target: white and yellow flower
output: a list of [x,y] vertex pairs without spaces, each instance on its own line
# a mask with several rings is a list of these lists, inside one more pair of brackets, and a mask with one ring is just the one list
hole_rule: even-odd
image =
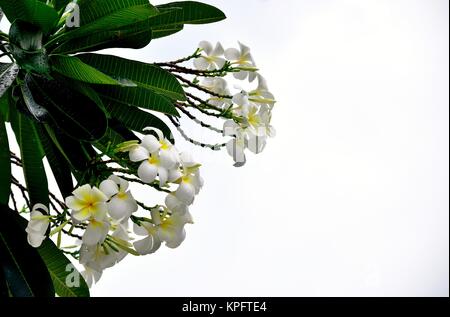
[[239,72],[236,72],[233,74],[235,78],[240,80],[244,80],[248,78],[251,83],[256,79],[256,66],[249,47],[239,42],[240,49],[230,48],[225,51],[225,58],[230,61],[234,65],[243,69]]
[[32,247],[38,248],[46,238],[46,235],[45,235],[50,223],[49,211],[46,205],[41,204],[37,204],[33,206],[30,217],[30,221],[29,221],[26,229],[28,242]]
[[100,190],[107,196],[109,200],[107,203],[108,213],[113,219],[118,220],[129,218],[131,214],[137,211],[138,206],[130,191],[128,189],[130,184],[125,180],[117,176],[113,175],[104,181],[100,185]]
[[93,219],[98,221],[102,221],[106,217],[107,211],[107,203],[108,198],[102,191],[95,187],[91,187],[88,183],[76,189],[73,193],[74,195],[66,198],[66,204],[72,211],[72,217],[79,221],[83,221]]
[[199,57],[194,60],[194,66],[199,70],[218,70],[222,69],[226,62],[226,60],[222,57],[224,53],[224,49],[219,41],[214,48],[210,42],[206,41],[201,41],[198,48],[201,48],[205,54]]

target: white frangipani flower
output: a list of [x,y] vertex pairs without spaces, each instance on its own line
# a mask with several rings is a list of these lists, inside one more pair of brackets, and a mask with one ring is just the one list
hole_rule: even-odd
[[[224,78],[218,77],[208,77],[203,80],[201,86],[207,89],[213,93],[217,95],[225,96],[229,96],[231,93],[227,82]],[[211,96],[208,100],[208,103],[216,107],[221,108],[227,108],[232,105],[232,101],[228,98],[215,96]]]
[[169,216],[166,212],[159,212],[161,211],[156,209],[152,211],[152,219],[157,228],[157,234],[160,240],[165,242],[167,247],[172,248],[177,248],[184,241],[186,234],[184,227],[187,224],[193,224],[192,218],[189,212],[183,213],[185,214],[174,213]]
[[83,244],[80,249],[80,255],[79,262],[86,267],[99,273],[103,272],[103,270],[109,268],[113,266],[117,263],[117,257],[115,251],[105,244],[101,245],[102,244],[89,245]]
[[172,177],[173,170],[177,170],[179,163],[179,157],[178,152],[168,139],[164,137],[162,131],[154,128],[147,128],[143,130],[155,132],[158,138],[153,135],[146,135],[140,144],[129,147],[126,147],[124,151],[129,151],[130,160],[134,162],[142,162],[138,169],[138,175],[140,179],[146,183],[153,183],[158,176],[160,187],[163,187]]
[[239,72],[233,74],[235,78],[240,80],[244,80],[248,78],[251,83],[256,79],[256,69],[253,71],[250,69],[256,68],[255,62],[250,52],[250,48],[247,46],[239,42],[240,49],[230,48],[225,51],[225,58],[233,63],[231,64],[240,67],[244,69]]
[[137,212],[138,206],[130,191],[128,190],[129,186],[129,182],[117,176],[113,175],[104,181],[100,185],[100,190],[107,196],[109,200],[107,204],[108,208],[108,212],[111,217],[117,220],[124,219],[130,217],[132,213]]
[[206,41],[201,41],[198,48],[201,48],[205,54],[198,58],[194,59],[194,66],[199,70],[219,70],[223,68],[226,62],[226,60],[222,57],[224,53],[224,49],[220,43],[218,42],[214,48],[210,42]]
[[136,241],[132,244],[137,252],[142,255],[146,255],[151,254],[155,252],[159,249],[161,245],[161,241],[159,238],[157,233],[158,229],[153,223],[145,222],[141,222],[140,225],[134,224],[134,230],[133,230],[136,235],[142,236],[146,236],[146,238]]
[[30,221],[29,221],[26,229],[28,242],[32,247],[37,248],[42,244],[46,237],[45,235],[50,223],[50,219],[48,215],[49,213],[48,207],[42,204],[37,204],[33,206],[30,217]]
[[203,180],[200,175],[199,168],[199,164],[195,163],[191,156],[187,153],[183,153],[181,157],[183,167],[182,170],[182,175],[179,181],[179,185],[178,189],[174,193],[175,197],[182,203],[186,205],[191,205],[193,202],[195,197],[199,192],[203,185]]
[[70,196],[66,198],[66,204],[72,211],[72,217],[79,221],[84,221],[90,219],[94,219],[100,221],[104,220],[106,216],[107,210],[107,206],[106,202],[108,198],[105,194],[96,187],[92,187],[88,184],[87,184],[80,187],[73,191],[74,196]]
[[249,92],[250,100],[257,103],[262,104],[266,104],[270,106],[271,111],[275,103],[275,98],[273,94],[269,91],[266,79],[261,75],[257,73],[258,82],[258,86],[256,89]]

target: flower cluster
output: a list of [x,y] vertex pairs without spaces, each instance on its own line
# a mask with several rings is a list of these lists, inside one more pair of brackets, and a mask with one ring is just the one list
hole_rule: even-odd
[[268,137],[275,137],[275,129],[271,126],[272,112],[275,102],[273,94],[269,91],[266,79],[259,73],[249,48],[243,44],[239,42],[240,49],[232,48],[225,50],[219,42],[214,49],[211,43],[204,41],[199,44],[202,54],[194,60],[194,66],[198,69],[213,72],[225,69],[227,73],[231,72],[235,78],[242,81],[247,80],[251,83],[257,80],[257,87],[249,91],[236,86],[238,92],[232,95],[228,81],[222,77],[207,77],[201,82],[201,86],[211,93],[208,103],[229,113],[232,119],[226,120],[223,131],[224,136],[234,137],[226,143],[227,152],[236,162],[235,166],[243,166],[246,161],[245,152],[246,148],[257,155],[264,150]]
[[[56,231],[61,230],[66,226],[71,226],[69,231],[82,230],[83,234],[80,236],[79,261],[85,269],[82,273],[89,286],[98,281],[104,270],[118,263],[130,253],[137,256],[151,254],[158,250],[163,243],[170,248],[177,248],[185,239],[184,225],[193,223],[189,208],[203,185],[203,180],[200,175],[199,166],[188,153],[181,153],[163,135],[161,131],[154,129],[148,129],[156,135],[147,135],[139,142],[127,142],[117,148],[118,152],[129,152],[130,164],[138,162],[140,164],[136,174],[140,177],[139,182],[165,188],[167,194],[164,204],[150,208],[136,200],[130,190],[129,182],[123,177],[113,174],[95,186],[90,184],[82,185],[73,191],[73,195],[66,198],[65,203],[70,211],[70,218],[60,225]],[[39,247],[45,238],[47,229],[52,220],[47,207],[38,203],[33,208],[27,230],[29,243],[34,247]],[[139,206],[150,214],[143,217],[138,216]],[[171,191],[172,185],[177,188]]]

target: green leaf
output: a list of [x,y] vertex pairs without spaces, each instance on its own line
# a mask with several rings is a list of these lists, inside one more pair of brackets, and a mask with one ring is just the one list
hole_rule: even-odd
[[9,118],[10,104],[9,105],[10,99],[10,91],[7,90],[4,95],[0,97],[0,116],[3,120],[4,121],[9,122]]
[[82,27],[87,24],[97,20],[100,18],[125,8],[142,5],[148,5],[150,1],[146,0],[87,0],[80,0],[76,3],[78,3],[80,10],[80,23]]
[[27,82],[23,82],[21,86],[20,86],[22,94],[22,98],[25,105],[29,113],[33,116],[36,121],[41,122],[48,120],[49,115],[46,109],[42,107],[42,106],[35,101]]
[[103,136],[107,128],[107,124],[106,115],[98,105],[89,98],[73,89],[67,84],[61,81],[55,80],[51,80],[38,76],[26,75],[26,81],[33,95],[35,101],[47,110],[52,119],[53,124],[68,135],[76,139],[81,140],[91,141],[99,139]]
[[0,221],[0,265],[3,271],[11,295],[17,297],[53,297],[55,293],[52,281],[49,273],[44,263],[37,250],[30,246],[27,241],[27,237],[23,225],[23,219],[6,205],[0,205],[0,213],[2,216],[2,221]]
[[176,100],[185,100],[184,90],[176,78],[168,72],[154,65],[126,59],[110,55],[92,54],[80,54],[78,56],[81,60],[99,70],[111,76],[115,76],[117,80],[129,81],[133,82],[140,87],[154,91],[154,92]]
[[46,130],[55,147],[57,148],[59,152],[65,159],[70,165],[73,170],[72,171],[78,180],[79,173],[84,172],[87,168],[91,158],[85,151],[81,142],[64,134],[60,133],[56,134],[52,129],[48,128]]
[[24,175],[28,191],[29,191],[30,201],[32,205],[39,203],[46,205],[49,205],[49,195],[47,179],[42,159],[43,157],[43,150],[39,140],[36,128],[33,122],[22,114],[19,113],[19,129],[20,133],[19,138],[19,146],[20,146]]
[[44,3],[37,0],[0,0],[0,6],[11,24],[15,22],[16,20],[25,21],[35,25],[41,29],[44,33],[48,33],[56,24],[59,18],[57,11]]
[[38,130],[39,137],[44,150],[45,154],[59,188],[62,196],[66,197],[70,196],[74,188],[72,178],[71,169],[68,161],[62,154],[52,140],[48,133],[44,127],[40,127]]
[[19,68],[17,64],[11,63],[6,64],[4,63],[0,63],[0,97],[2,97],[14,81],[16,78],[19,72]]
[[62,53],[66,54],[84,52],[90,52],[110,48],[127,48],[138,49],[146,47],[152,41],[152,31],[150,25],[150,19],[142,22],[138,23],[118,29],[99,32],[84,37],[73,39],[63,43],[52,52],[57,53]]
[[121,85],[118,81],[105,74],[90,66],[82,62],[79,58],[71,56],[55,55],[50,55],[50,62],[53,70],[67,77],[80,81],[93,84],[114,85]]
[[0,178],[0,204],[7,205],[9,201],[11,189],[11,170],[10,155],[10,151],[7,133],[5,123],[1,114],[0,115],[0,173],[1,177]]
[[126,106],[116,103],[111,102],[107,106],[107,108],[110,112],[111,116],[115,118],[120,122],[126,127],[136,132],[143,133],[145,128],[152,127],[160,129],[167,138],[173,141],[172,133],[170,129],[162,120],[155,116],[147,112],[134,107]]
[[69,3],[73,1],[74,0],[55,0],[54,3],[54,8],[58,11],[59,11],[66,8]]
[[[159,11],[148,3],[144,5],[140,5],[124,8],[105,16],[99,18],[86,25],[83,24],[79,27],[65,33],[63,33],[52,38],[50,42],[52,44],[56,41],[60,43],[63,43],[69,40],[91,35],[98,32],[118,30],[124,27],[133,25],[140,22],[147,20],[152,17],[158,15]],[[81,16],[85,16],[80,12]]]
[[169,11],[152,19],[153,25],[156,26],[165,26],[181,24],[204,24],[216,22],[223,20],[227,17],[225,15],[222,11],[215,7],[207,4],[193,1],[181,1],[179,2],[174,2],[156,6],[160,11],[164,12],[165,10]]
[[[46,265],[51,277],[57,295],[61,297],[89,297],[89,288],[81,275],[75,268],[63,253],[50,239],[46,239],[41,246],[37,249],[41,257]],[[66,281],[73,282],[77,281],[71,281],[71,276],[79,280],[79,285],[70,287]]]
[[98,87],[96,90],[99,95],[106,101],[115,101],[124,105],[130,105],[175,116],[179,116],[179,115],[171,100],[165,97],[143,88],[139,87]]

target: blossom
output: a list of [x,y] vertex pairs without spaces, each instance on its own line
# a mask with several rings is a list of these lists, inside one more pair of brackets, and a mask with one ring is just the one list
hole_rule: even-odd
[[167,247],[172,248],[177,248],[184,240],[186,235],[184,227],[187,224],[193,224],[192,218],[189,212],[183,213],[185,214],[175,213],[169,215],[165,212],[160,213],[160,210],[154,209],[152,212],[152,219],[154,223],[158,228],[157,233],[158,236],[161,241],[165,241]]
[[199,164],[195,163],[191,156],[187,153],[183,153],[181,157],[181,161],[183,166],[182,171],[181,177],[179,180],[179,185],[178,189],[174,193],[175,197],[182,203],[190,206],[193,202],[195,197],[199,192],[203,185],[203,180],[200,175],[199,168]]
[[117,220],[128,218],[132,213],[137,212],[138,206],[130,191],[128,189],[130,184],[125,180],[117,176],[113,175],[104,181],[100,185],[100,189],[109,199],[107,204],[108,210],[108,214],[113,218]]
[[89,270],[93,270],[100,274],[103,270],[114,266],[117,262],[116,252],[110,247],[106,244],[100,245],[102,244],[89,245],[83,244],[80,249],[80,256],[79,261],[85,268],[89,268]]
[[250,48],[243,44],[239,42],[240,49],[230,48],[225,51],[225,58],[230,61],[235,65],[242,68],[242,70],[233,74],[235,78],[240,80],[244,80],[248,78],[251,83],[256,79],[256,75],[255,71],[250,70],[256,67],[254,60],[250,52]]
[[29,222],[26,229],[28,242],[32,247],[38,248],[46,238],[45,234],[49,226],[50,220],[49,215],[48,217],[49,212],[48,208],[42,204],[37,204],[33,206]]
[[93,219],[101,221],[105,218],[107,211],[107,206],[106,202],[108,198],[105,194],[96,187],[92,187],[88,184],[86,184],[73,191],[74,196],[70,196],[66,198],[66,205],[72,210],[72,214],[73,218],[79,221],[84,221],[89,219]]
[[146,255],[151,254],[155,252],[159,249],[161,245],[161,241],[159,238],[157,233],[158,229],[153,223],[146,222],[142,222],[138,225],[134,223],[134,234],[141,236],[146,236],[146,238],[137,241],[133,243],[134,248],[138,253],[142,255]]
[[270,106],[270,110],[272,110],[273,106],[275,103],[275,98],[273,94],[269,91],[266,79],[261,75],[257,73],[258,82],[258,86],[256,89],[249,92],[250,100],[254,102],[262,104],[266,104]]
[[[226,80],[222,78],[218,77],[208,77],[203,80],[201,86],[202,86],[212,92],[213,94],[223,96],[229,96],[231,93]],[[209,104],[214,106],[220,108],[228,107],[232,105],[232,101],[228,98],[224,97],[212,96],[208,100]]]
[[184,240],[186,235],[184,227],[188,223],[193,224],[192,218],[189,212],[180,213],[176,212],[170,213],[166,210],[162,211],[160,208],[156,208],[151,211],[152,219],[152,223],[145,221],[141,222],[139,225],[135,224],[134,229],[135,234],[141,236],[147,236],[144,239],[134,242],[134,247],[141,255],[145,255],[153,253],[157,251],[163,241],[165,245],[170,248],[177,248]]
[[198,48],[201,48],[205,54],[199,57],[194,60],[194,66],[199,70],[218,70],[222,69],[226,62],[226,60],[222,57],[224,53],[224,49],[220,43],[218,42],[214,48],[210,42],[206,41],[201,41]]
[[158,137],[157,139],[154,135],[146,135],[140,144],[127,149],[129,152],[130,160],[134,162],[142,162],[138,169],[138,175],[140,179],[146,183],[153,183],[158,175],[159,178],[160,188],[167,183],[171,171],[178,168],[179,157],[178,156],[178,152],[168,139],[164,137],[162,131],[152,128],[147,129],[155,132]]

